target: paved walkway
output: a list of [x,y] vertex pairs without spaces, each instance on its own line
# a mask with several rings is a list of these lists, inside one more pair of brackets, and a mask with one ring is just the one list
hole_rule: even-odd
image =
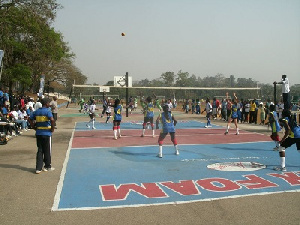
[[[173,224],[266,224],[299,224],[300,218],[300,194],[296,192],[244,197],[232,199],[225,199],[206,202],[198,202],[179,205],[165,205],[144,207],[105,209],[78,211],[51,211],[54,202],[54,198],[74,127],[76,122],[88,121],[87,117],[65,117],[59,117],[58,127],[53,136],[53,165],[56,169],[52,172],[45,172],[38,175],[34,174],[36,146],[34,135],[34,131],[26,131],[23,135],[13,139],[6,145],[0,146],[0,171],[1,183],[0,218],[1,224],[39,224],[43,223],[50,224]],[[239,128],[250,131],[262,133],[268,135],[270,133],[265,126],[241,124]],[[205,121],[204,116],[176,113],[177,119],[187,119]],[[78,109],[70,108],[61,108],[58,115],[76,114]],[[124,117],[124,121],[134,119],[141,120],[143,115],[132,115],[128,118]],[[215,124],[225,126],[225,121],[213,121]]]

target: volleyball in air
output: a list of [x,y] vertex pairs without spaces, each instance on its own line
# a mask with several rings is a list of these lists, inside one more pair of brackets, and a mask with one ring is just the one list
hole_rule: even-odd
[[121,36],[125,36],[125,33],[121,33]]

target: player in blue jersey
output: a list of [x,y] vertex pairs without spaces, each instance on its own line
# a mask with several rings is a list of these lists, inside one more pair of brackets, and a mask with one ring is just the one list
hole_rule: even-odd
[[159,123],[163,124],[162,125],[162,129],[161,132],[159,136],[158,142],[159,146],[159,152],[158,157],[161,158],[162,158],[162,149],[163,141],[169,132],[170,134],[172,143],[173,142],[175,149],[175,154],[178,155],[179,155],[179,151],[177,145],[177,140],[175,136],[175,127],[177,123],[177,121],[168,109],[169,109],[168,105],[164,105],[163,108],[163,112],[159,114],[159,115],[156,121],[156,129],[159,129]]
[[284,118],[279,121],[280,126],[284,127],[285,129],[285,133],[280,142],[279,151],[280,161],[281,165],[279,167],[275,167],[274,170],[279,171],[286,171],[285,164],[285,149],[295,144],[299,153],[300,153],[300,128],[297,124],[295,120],[291,115],[291,114],[290,110],[286,109],[284,109],[282,113],[282,117]]
[[[230,109],[231,115],[228,115],[228,119],[227,128],[225,132],[225,134],[226,136],[229,132],[230,126],[232,121],[234,122],[236,129],[236,135],[240,134],[239,133],[239,129],[237,124],[238,116],[238,107],[237,102],[238,104],[238,99],[235,92],[234,94],[233,92],[234,98],[232,101],[231,110]],[[226,93],[227,97],[228,100],[228,93]]]
[[153,120],[154,116],[154,106],[152,102],[152,98],[150,97],[151,96],[147,97],[146,101],[142,103],[143,110],[144,114],[144,118],[142,134],[141,137],[144,137],[146,128],[148,123],[150,123],[152,130],[152,136],[155,137],[155,133]]
[[51,165],[52,140],[52,133],[54,132],[55,122],[51,110],[49,109],[50,105],[50,99],[45,98],[41,100],[42,107],[33,112],[30,116],[29,121],[31,125],[36,131],[36,139],[38,148],[36,158],[36,174],[38,174],[42,171],[51,171],[55,169]]
[[121,133],[120,124],[122,120],[122,114],[121,114],[123,106],[122,108],[122,106],[119,99],[115,99],[114,110],[113,125],[114,139],[117,140],[117,138],[121,138]]

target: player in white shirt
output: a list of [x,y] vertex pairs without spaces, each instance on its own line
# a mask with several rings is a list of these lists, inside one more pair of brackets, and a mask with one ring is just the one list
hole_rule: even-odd
[[111,112],[112,106],[110,101],[109,100],[107,106],[106,110],[107,120],[106,118],[106,122],[107,124],[111,116]]
[[88,112],[89,114],[90,120],[86,125],[89,129],[90,127],[90,125],[88,124],[92,123],[92,129],[96,129],[94,125],[95,121],[96,114],[95,113],[96,108],[95,101],[92,101],[91,106],[90,104]]

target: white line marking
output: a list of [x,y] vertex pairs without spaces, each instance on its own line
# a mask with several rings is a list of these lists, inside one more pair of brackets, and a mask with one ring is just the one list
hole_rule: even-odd
[[236,195],[223,197],[217,198],[212,198],[195,200],[185,201],[177,201],[161,203],[147,204],[126,205],[119,206],[101,207],[88,207],[74,208],[70,208],[56,209],[52,211],[61,211],[80,210],[93,210],[106,209],[125,208],[131,208],[140,207],[151,206],[166,205],[170,205],[185,204],[198,202],[213,201],[225,199],[233,199],[242,197],[255,196],[269,195],[273,194],[284,193],[296,192],[300,192],[300,189],[295,189],[297,190],[280,191],[276,192],[265,192],[257,193],[242,195]]
[[60,196],[63,188],[63,184],[66,173],[67,166],[69,159],[70,153],[72,146],[73,139],[75,131],[76,123],[75,124],[70,141],[69,142],[68,151],[67,149],[66,155],[65,162],[64,160],[63,166],[60,177],[60,179],[57,186],[57,190],[54,198],[54,202],[51,210],[53,211],[57,211],[58,210],[58,206],[60,202]]

